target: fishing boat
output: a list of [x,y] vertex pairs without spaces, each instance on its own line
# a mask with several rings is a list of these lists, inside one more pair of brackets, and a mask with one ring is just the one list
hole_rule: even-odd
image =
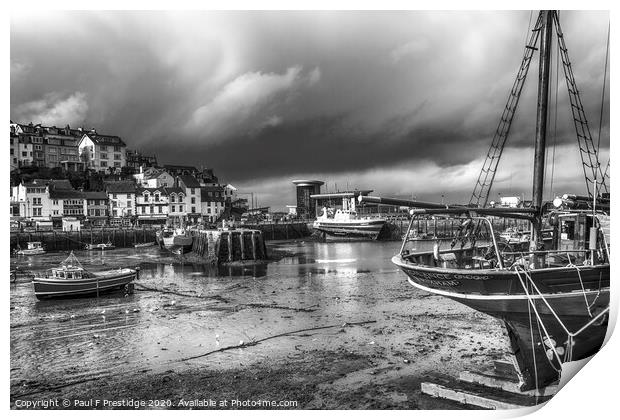
[[115,249],[115,246],[110,242],[106,242],[108,243],[92,244],[87,244],[85,247],[86,250],[108,250]]
[[[607,193],[606,177],[601,170],[597,150],[591,138],[568,57],[557,12],[541,11],[528,42],[523,62],[497,132],[468,206],[448,206],[374,197],[359,197],[362,201],[413,206],[409,232],[418,217],[445,217],[460,223],[457,239],[443,248],[436,247],[431,251],[417,251],[406,234],[399,253],[391,259],[407,276],[410,284],[421,290],[449,298],[503,321],[507,330],[519,375],[521,390],[541,389],[559,381],[563,363],[584,359],[596,353],[602,345],[606,334],[609,316],[610,258],[609,213],[600,205],[602,193]],[[553,27],[556,34],[567,81],[588,192],[589,205],[584,208],[557,209],[543,215],[543,193],[550,50]],[[532,206],[527,208],[494,208],[486,206],[494,176],[532,55],[537,50],[541,51],[535,147]],[[524,251],[498,241],[494,221],[499,217],[530,221],[530,246]],[[545,242],[542,228],[547,223],[553,234]]]
[[121,289],[133,281],[137,276],[137,270],[128,268],[122,268],[94,273],[85,270],[72,252],[59,266],[46,271],[44,275],[35,276],[32,282],[34,288],[35,296],[39,299],[67,297],[89,295],[96,295],[112,291],[117,289]]
[[146,242],[144,243],[138,243],[134,244],[134,247],[137,248],[142,248],[154,246],[157,244],[154,242]]
[[157,233],[157,239],[159,244],[162,249],[175,250],[175,253],[183,253],[188,252],[192,249],[193,239],[187,230],[182,228],[164,228]]
[[45,254],[46,252],[41,242],[37,241],[33,241],[35,242],[27,242],[27,248],[25,249],[21,249],[18,244],[17,251],[16,250],[17,255],[22,255],[27,256]]
[[376,240],[384,227],[387,220],[379,216],[362,215],[357,212],[355,201],[355,193],[337,193],[316,195],[312,195],[311,198],[318,199],[327,197],[332,198],[342,198],[342,208],[338,209],[327,207],[322,207],[322,213],[313,223],[313,228],[327,237],[342,239],[365,239]]

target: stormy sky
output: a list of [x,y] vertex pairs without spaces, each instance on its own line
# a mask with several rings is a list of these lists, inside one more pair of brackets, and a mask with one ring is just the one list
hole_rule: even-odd
[[[295,202],[292,179],[314,178],[326,181],[328,189],[365,188],[383,196],[412,197],[429,201],[467,202],[520,64],[528,27],[537,17],[528,11],[435,12],[427,11],[395,12],[276,12],[199,12],[119,11],[115,12],[45,12],[16,14],[11,17],[11,119],[18,122],[79,126],[121,136],[130,147],[155,154],[160,162],[214,168],[219,178],[257,196],[259,203],[278,209]],[[562,28],[595,143],[598,137],[609,12],[565,12],[561,12]],[[585,187],[561,64],[559,78],[551,80],[550,145],[546,197],[567,192],[582,193]],[[530,196],[538,62],[534,59],[492,194]],[[606,166],[609,149],[609,92],[605,93],[601,137],[601,162]]]

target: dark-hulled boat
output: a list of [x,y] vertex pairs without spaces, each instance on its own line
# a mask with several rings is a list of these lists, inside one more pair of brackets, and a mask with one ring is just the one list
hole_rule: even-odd
[[[449,207],[436,205],[426,206],[390,199],[384,201],[420,208],[413,211],[409,232],[418,215],[455,218],[461,223],[457,238],[442,248],[420,252],[411,247],[411,234],[406,234],[399,254],[391,260],[406,273],[410,284],[425,291],[447,297],[503,321],[507,329],[520,376],[522,390],[541,389],[559,380],[563,363],[583,359],[596,353],[602,345],[607,331],[609,308],[610,272],[609,214],[600,211],[602,199],[597,194],[607,189],[598,158],[598,153],[592,141],[567,55],[557,13],[553,11],[541,11],[527,47],[524,60],[495,138],[472,197],[484,198],[478,205]],[[590,205],[583,209],[561,209],[543,216],[542,193],[543,189],[551,31],[555,26],[566,76],[589,196]],[[537,50],[537,39],[540,38],[540,67],[534,171],[533,199],[531,208],[515,209],[485,208],[498,160],[510,126],[520,91],[533,51]],[[499,217],[530,220],[532,237],[529,250],[514,250],[510,244],[500,243],[493,223]],[[545,223],[549,224],[553,232],[551,241],[543,241],[542,228]],[[360,197],[360,201],[381,202],[379,198]]]
[[91,273],[83,268],[72,252],[68,258],[63,261],[59,267],[48,270],[43,276],[35,276],[32,282],[34,288],[35,296],[39,299],[103,294],[114,290],[121,289],[134,280],[137,275],[137,270],[127,268]]

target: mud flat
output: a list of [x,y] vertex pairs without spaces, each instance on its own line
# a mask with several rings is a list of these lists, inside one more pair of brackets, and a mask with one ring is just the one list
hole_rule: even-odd
[[[27,283],[11,285],[11,407],[16,408],[16,401],[56,398],[74,400],[164,400],[166,408],[266,408],[270,407],[231,406],[232,401],[292,401],[296,404],[273,408],[339,409],[388,408],[404,409],[465,408],[459,404],[435,399],[420,393],[420,382],[433,377],[456,378],[462,370],[474,368],[506,355],[507,344],[498,322],[459,304],[413,289],[389,261],[398,244],[384,243],[330,244],[289,242],[275,244],[282,256],[279,261],[257,266],[213,267],[209,265],[154,262],[160,250],[123,252],[105,257],[117,264],[140,260],[142,269],[134,295],[111,295],[99,298],[36,302]],[[228,401],[228,407],[186,406],[203,400]],[[41,262],[32,259],[33,270]]]

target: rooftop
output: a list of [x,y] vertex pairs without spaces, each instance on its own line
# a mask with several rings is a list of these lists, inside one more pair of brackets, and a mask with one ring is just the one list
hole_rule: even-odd
[[134,193],[136,190],[136,185],[131,181],[104,181],[104,187],[107,193]]

